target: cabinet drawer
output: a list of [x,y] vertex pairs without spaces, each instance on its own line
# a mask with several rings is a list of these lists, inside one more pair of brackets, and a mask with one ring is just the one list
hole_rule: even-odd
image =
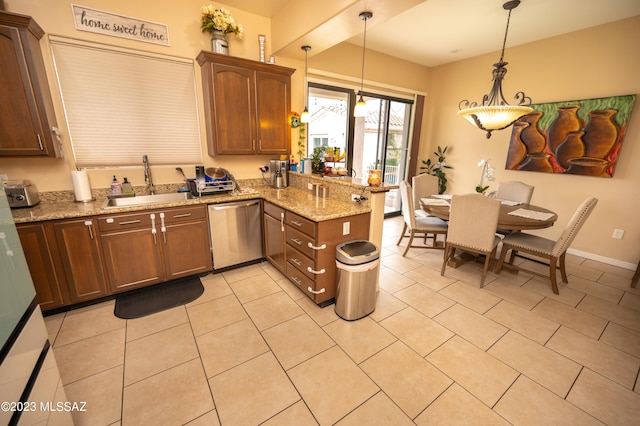
[[315,240],[308,235],[297,230],[292,228],[291,226],[287,226],[286,233],[286,240],[287,244],[295,248],[304,254],[308,257],[312,259],[316,259],[316,250],[313,249]]
[[285,218],[287,224],[293,228],[305,233],[310,236],[315,237],[316,235],[316,223],[310,220],[289,211],[287,211]]
[[285,211],[284,209],[273,204],[268,202],[264,202],[264,213],[265,213],[279,220],[284,213]]
[[314,280],[316,275],[313,271],[314,271],[314,260],[306,256],[288,244],[286,251],[286,260],[312,280]]
[[[138,228],[148,228],[152,226],[151,213],[153,212],[139,212],[141,213],[123,214],[102,216],[98,218],[98,229],[103,232],[115,231]],[[156,214],[156,220],[159,220]]]
[[206,217],[206,205],[199,205],[197,206],[192,206],[180,207],[168,209],[161,211],[165,213],[165,223],[170,224],[188,221],[199,220],[204,220]]
[[324,296],[325,288],[316,288],[318,285],[295,267],[291,263],[287,262],[286,265],[286,274],[289,279],[295,284],[306,294],[313,300],[317,302],[319,299],[326,300],[326,297]]

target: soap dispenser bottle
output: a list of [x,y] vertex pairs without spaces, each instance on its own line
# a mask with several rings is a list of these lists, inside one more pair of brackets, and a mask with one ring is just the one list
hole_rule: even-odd
[[122,185],[122,194],[125,195],[132,195],[134,194],[132,185],[131,184],[128,180],[125,176]]
[[118,180],[117,179],[115,175],[113,176],[113,180],[111,183],[111,189],[112,195],[121,195],[122,193],[122,186]]

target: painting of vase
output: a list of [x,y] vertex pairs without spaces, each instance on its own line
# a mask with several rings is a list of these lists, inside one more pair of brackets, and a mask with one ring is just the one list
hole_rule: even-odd
[[637,95],[628,95],[575,101],[568,101],[531,105],[534,111],[516,121],[513,126],[505,169],[550,173],[605,177],[613,176],[635,101]]

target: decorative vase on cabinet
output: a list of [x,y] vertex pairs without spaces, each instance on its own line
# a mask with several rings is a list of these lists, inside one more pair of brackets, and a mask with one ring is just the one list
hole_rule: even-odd
[[226,35],[223,31],[217,30],[213,30],[211,34],[212,36],[212,52],[215,53],[229,55],[229,48],[228,41]]

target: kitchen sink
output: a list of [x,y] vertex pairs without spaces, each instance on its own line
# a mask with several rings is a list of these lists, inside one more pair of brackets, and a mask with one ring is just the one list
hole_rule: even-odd
[[176,192],[174,193],[170,193],[150,195],[144,195],[129,197],[108,198],[103,204],[103,209],[150,205],[157,204],[177,202],[195,198],[190,192]]

